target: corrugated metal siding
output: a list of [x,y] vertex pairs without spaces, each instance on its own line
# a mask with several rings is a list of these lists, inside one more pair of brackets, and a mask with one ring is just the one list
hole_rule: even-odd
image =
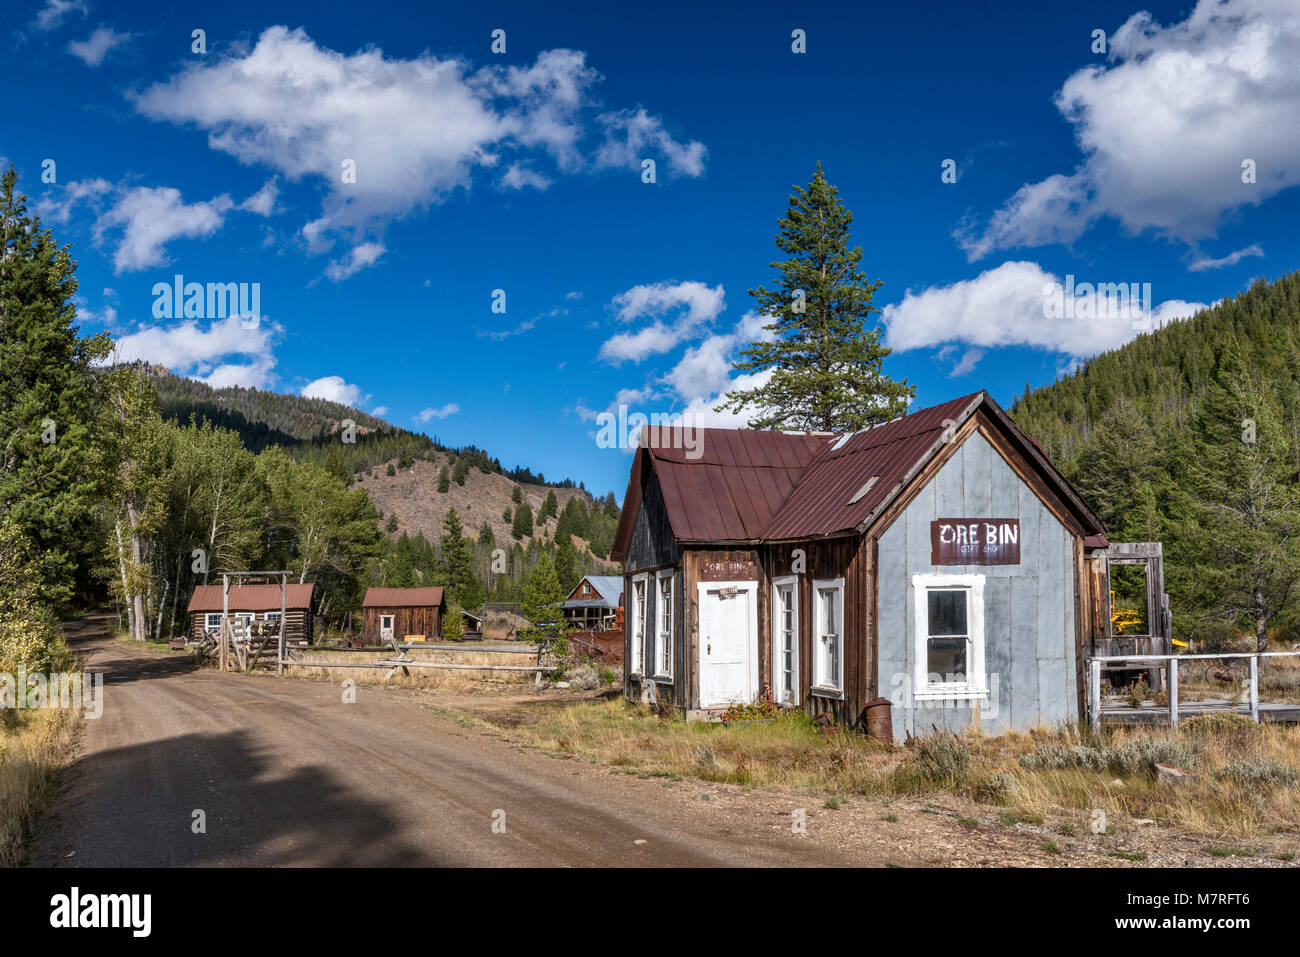
[[[1075,654],[1074,537],[978,432],[969,437],[878,540],[879,693],[894,700],[894,730],[900,742],[907,734],[921,735],[935,727],[959,730],[969,726],[975,714],[968,701],[940,708],[933,702],[914,707],[910,692],[914,658],[914,609],[911,576],[916,573],[985,574],[985,662],[994,699],[980,707],[981,726],[988,734],[1078,719]],[[1016,515],[1021,521],[1021,564],[1005,566],[931,566],[930,522],[945,515]]]

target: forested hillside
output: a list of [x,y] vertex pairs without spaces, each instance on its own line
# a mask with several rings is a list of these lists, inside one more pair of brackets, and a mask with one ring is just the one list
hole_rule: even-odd
[[1177,635],[1223,643],[1248,636],[1254,644],[1300,639],[1300,273],[1291,273],[1273,282],[1258,281],[1250,289],[1184,321],[1175,322],[1094,359],[1049,387],[1026,392],[1010,409],[1017,423],[1037,438],[1107,524],[1113,540],[1164,540],[1166,548],[1166,571]]
[[[109,335],[84,336],[78,327],[76,264],[68,247],[30,215],[11,166],[0,181],[0,437],[0,671],[21,665],[51,667],[69,659],[57,622],[62,610],[106,597],[119,612],[124,630],[136,639],[163,638],[186,631],[185,606],[196,583],[219,581],[222,571],[289,569],[296,580],[316,583],[317,612],[334,625],[345,623],[370,585],[445,584],[453,604],[472,609],[491,596],[546,615],[585,570],[603,570],[618,510],[611,494],[598,503],[568,480],[553,483],[523,467],[508,470],[478,447],[452,448],[337,403],[250,389],[214,389],[144,364],[104,366],[113,349]],[[490,520],[473,499],[477,488],[489,491]],[[343,420],[356,424],[356,443],[344,441]],[[475,516],[477,528],[465,528],[455,506]],[[367,492],[367,481],[385,499],[382,513]],[[413,514],[401,517],[403,500]]]

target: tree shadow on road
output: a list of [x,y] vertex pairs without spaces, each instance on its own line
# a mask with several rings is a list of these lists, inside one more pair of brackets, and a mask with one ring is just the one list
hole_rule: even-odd
[[[64,797],[37,844],[34,862],[44,866],[120,867],[149,866],[435,866],[440,862],[396,837],[400,825],[388,807],[356,793],[325,768],[311,766],[278,772],[254,735],[243,732],[217,734],[189,734],[141,745],[95,752],[80,759],[68,769]],[[199,816],[200,811],[205,833],[194,833]]]

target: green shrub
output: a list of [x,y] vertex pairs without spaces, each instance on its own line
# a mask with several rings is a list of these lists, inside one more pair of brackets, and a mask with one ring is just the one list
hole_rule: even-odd
[[1272,759],[1248,758],[1230,762],[1216,772],[1216,777],[1237,782],[1250,787],[1275,787],[1296,788],[1300,787],[1300,769]]

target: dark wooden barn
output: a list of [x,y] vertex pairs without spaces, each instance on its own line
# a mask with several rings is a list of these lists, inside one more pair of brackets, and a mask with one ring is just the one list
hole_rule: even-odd
[[441,636],[442,622],[446,609],[445,594],[442,585],[411,588],[367,588],[362,607],[363,617],[362,638],[365,644],[372,645],[384,644],[395,639],[400,642],[408,640],[434,640]]
[[[231,586],[227,605],[233,619],[232,628],[237,636],[243,636],[250,625],[278,623],[282,608],[282,592],[279,584],[248,584]],[[283,595],[286,643],[293,645],[311,644],[313,631],[312,603],[314,583],[288,584]],[[220,629],[223,609],[222,585],[196,585],[187,609],[192,641],[206,632],[216,635]]]
[[937,727],[1025,728],[1081,718],[1085,708],[1084,664],[1089,639],[1098,632],[1089,552],[1107,546],[1102,523],[1066,482],[1036,442],[1024,434],[986,392],[979,392],[849,436],[701,428],[686,443],[680,429],[647,429],[634,460],[612,556],[626,565],[625,694],[672,705],[692,715],[754,700],[768,687],[778,703],[857,725],[872,700],[888,698],[896,738]]

